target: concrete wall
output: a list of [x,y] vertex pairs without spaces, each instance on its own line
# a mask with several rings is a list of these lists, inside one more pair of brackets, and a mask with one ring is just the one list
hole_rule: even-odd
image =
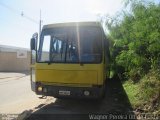
[[17,52],[15,51],[16,52],[1,51],[0,52],[0,71],[3,72],[1,71],[5,72],[7,71],[11,72],[15,72],[28,71],[30,68],[30,52],[27,52],[27,57],[25,58],[18,58],[17,56]]

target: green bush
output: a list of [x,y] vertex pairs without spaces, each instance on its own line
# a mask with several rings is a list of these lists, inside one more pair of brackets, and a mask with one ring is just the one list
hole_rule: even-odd
[[[107,27],[109,31],[108,38],[112,41],[111,52],[113,64],[112,62],[112,68],[116,69],[117,74],[119,74],[125,78],[131,79],[134,81],[141,78],[146,74],[148,73],[150,69],[156,68],[160,68],[160,19],[159,21],[160,15],[160,5],[159,5],[149,2],[138,0],[134,0],[136,1],[129,1],[130,3],[130,11],[124,11],[119,15],[115,17],[109,18],[106,21],[106,27]],[[121,70],[122,67],[125,70]]]

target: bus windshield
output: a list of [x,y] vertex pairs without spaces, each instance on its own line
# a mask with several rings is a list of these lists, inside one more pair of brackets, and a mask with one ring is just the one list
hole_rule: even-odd
[[38,57],[37,61],[39,62],[54,63],[100,63],[102,60],[102,31],[100,27],[92,26],[76,26],[74,27],[63,27],[47,28],[42,30],[41,36],[38,53]]

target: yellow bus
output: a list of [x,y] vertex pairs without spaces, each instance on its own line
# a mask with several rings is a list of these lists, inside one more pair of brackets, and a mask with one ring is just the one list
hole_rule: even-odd
[[31,87],[34,92],[39,95],[49,96],[53,96],[59,98],[63,98],[67,97],[72,98],[100,98],[104,97],[105,93],[105,85],[106,79],[109,75],[108,76],[109,70],[109,43],[105,35],[102,27],[99,22],[73,22],[69,23],[63,23],[44,25],[42,29],[39,41],[38,40],[38,34],[33,34],[31,41]]

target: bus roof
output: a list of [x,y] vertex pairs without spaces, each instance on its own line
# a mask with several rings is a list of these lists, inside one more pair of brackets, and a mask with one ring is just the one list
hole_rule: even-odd
[[97,26],[101,27],[101,23],[99,22],[68,22],[66,23],[61,23],[51,24],[45,25],[44,24],[43,29],[49,28],[60,27],[75,26]]

